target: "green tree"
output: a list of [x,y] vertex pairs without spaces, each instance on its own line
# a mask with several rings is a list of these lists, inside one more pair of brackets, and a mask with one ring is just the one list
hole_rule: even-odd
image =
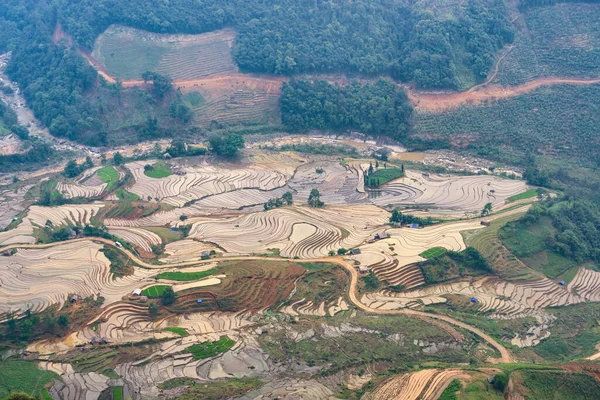
[[225,136],[213,134],[209,139],[209,144],[211,151],[218,155],[231,158],[231,157],[235,157],[238,153],[239,149],[244,148],[245,144],[244,138],[240,135],[232,133],[230,133]]
[[158,307],[154,304],[150,304],[148,308],[148,312],[151,319],[153,319],[158,313]]
[[392,212],[392,214],[389,220],[392,223],[401,223],[402,221],[402,213],[398,210],[400,209],[395,208]]
[[293,197],[292,193],[288,191],[289,192],[284,193],[282,197],[282,198],[286,203],[289,206],[293,204]]
[[308,198],[308,204],[310,207],[319,208],[324,206],[324,201],[323,203],[320,199],[320,192],[315,188],[311,190],[311,191]]
[[58,323],[60,326],[64,328],[68,327],[70,322],[69,321],[68,315],[64,314],[61,314],[58,319]]
[[492,203],[488,202],[488,204],[487,202],[482,210],[481,215],[483,217],[489,215],[492,211],[492,207],[493,207]]
[[77,163],[76,160],[69,160],[66,165],[63,171],[63,175],[67,177],[68,178],[72,178],[77,176],[80,172],[80,168]]
[[119,152],[115,152],[113,155],[113,161],[114,165],[118,166],[122,165],[125,161],[125,159],[121,153]]
[[170,305],[174,303],[176,299],[176,295],[174,291],[171,287],[167,287],[163,293],[161,297],[161,303],[166,306]]

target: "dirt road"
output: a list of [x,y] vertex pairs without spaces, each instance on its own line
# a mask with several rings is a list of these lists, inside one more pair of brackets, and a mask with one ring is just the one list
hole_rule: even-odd
[[238,260],[263,260],[293,262],[323,262],[336,264],[349,272],[351,278],[348,293],[349,300],[358,308],[366,312],[383,315],[403,315],[418,318],[435,324],[446,330],[454,336],[459,333],[452,328],[448,329],[442,323],[447,323],[469,331],[480,337],[497,350],[502,356],[498,359],[490,359],[491,362],[499,362],[508,363],[513,362],[513,357],[507,349],[488,335],[476,328],[448,316],[411,310],[380,310],[371,308],[361,303],[357,296],[358,273],[354,267],[340,257],[332,257],[309,259],[295,259],[247,256],[249,257],[238,257],[216,258],[205,260],[192,261],[170,264],[156,265],[147,263],[125,248],[117,247],[114,241],[104,238],[90,237],[88,238],[81,238],[60,242],[45,244],[14,244],[0,248],[0,253],[12,249],[44,249],[64,244],[91,240],[112,246],[121,251],[141,267],[152,269],[158,269],[190,266],[210,262]]

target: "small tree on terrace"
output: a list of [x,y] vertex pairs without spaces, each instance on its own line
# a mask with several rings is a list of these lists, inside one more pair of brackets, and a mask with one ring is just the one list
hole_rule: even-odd
[[175,293],[171,287],[167,287],[169,288],[166,288],[161,297],[161,303],[166,306],[170,305],[174,303],[176,298],[176,294]]
[[486,203],[481,213],[482,218],[483,217],[489,215],[492,211],[492,203]]
[[311,207],[319,208],[324,206],[324,201],[323,203],[320,199],[320,194],[319,192],[316,188],[311,190],[308,200],[308,205]]
[[293,198],[292,193],[288,191],[289,192],[284,193],[282,197],[286,204],[287,205],[289,206],[293,204]]
[[401,223],[402,221],[402,214],[396,207],[392,212],[392,214],[389,220],[392,223]]

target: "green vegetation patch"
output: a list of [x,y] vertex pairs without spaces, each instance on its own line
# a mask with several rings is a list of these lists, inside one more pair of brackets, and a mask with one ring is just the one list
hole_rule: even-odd
[[458,399],[457,394],[458,391],[462,389],[462,386],[459,380],[455,379],[448,386],[442,393],[438,399],[439,400],[456,400]]
[[36,363],[27,361],[2,361],[0,364],[0,398],[6,398],[11,392],[24,392],[31,396],[36,397],[42,396],[43,387],[54,379],[60,379],[56,373],[49,371],[45,371],[38,369]]
[[110,270],[116,277],[121,277],[132,274],[134,272],[133,267],[136,264],[122,252],[111,246],[106,246],[101,250],[110,262]]
[[161,297],[164,293],[167,288],[171,287],[172,286],[164,285],[155,285],[144,289],[141,294],[142,296],[146,296],[150,298],[154,298]]
[[447,251],[436,257],[432,257],[427,260],[417,264],[421,270],[427,284],[437,283],[460,277],[478,275],[493,272],[487,261],[477,250],[469,246],[462,252]]
[[589,356],[598,351],[594,348],[600,341],[600,304],[596,303],[585,303],[564,307],[546,309],[557,318],[554,323],[550,328],[551,336],[543,341],[531,349],[538,355],[549,361],[565,361]]
[[522,193],[509,197],[507,200],[511,202],[527,199],[532,198],[537,196],[537,189],[530,189]]
[[445,248],[441,247],[436,247],[429,249],[420,254],[419,255],[424,258],[428,258],[426,259],[437,257],[443,254],[447,251]]
[[115,386],[114,388],[113,386],[112,395],[113,395],[112,400],[123,400],[123,387],[121,386]]
[[172,272],[165,272],[161,273],[156,276],[157,279],[162,279],[178,281],[192,281],[201,279],[211,275],[215,273],[216,269],[214,268],[206,271],[192,272],[182,272],[178,271]]
[[236,342],[226,336],[222,336],[218,341],[209,341],[193,345],[186,349],[193,355],[195,359],[203,359],[213,357],[230,349]]
[[183,95],[183,100],[192,107],[197,107],[203,104],[205,101],[204,97],[198,92],[191,92]]
[[144,174],[149,177],[158,179],[170,176],[172,174],[170,165],[163,161],[158,161],[152,165],[148,167],[148,166],[145,167]]
[[103,182],[107,183],[106,191],[109,192],[117,185],[119,178],[119,173],[113,166],[107,166],[100,169],[96,172],[97,175]]
[[502,59],[496,80],[503,86],[521,84],[539,77],[549,76],[554,77],[568,77],[591,78],[600,76],[600,7],[596,4],[587,4],[582,2],[575,4],[571,3],[528,7],[524,10],[523,15],[526,27],[517,33],[513,49]]
[[556,278],[560,275],[576,265],[576,262],[558,253],[549,245],[558,231],[554,228],[551,217],[543,216],[534,222],[527,219],[507,224],[500,232],[500,237],[504,246],[509,250],[529,267],[542,273],[552,279]]
[[369,174],[364,177],[365,181],[365,185],[369,187],[378,187],[390,181],[404,176],[404,171],[399,168],[386,168],[382,169],[379,169]]
[[168,327],[164,328],[164,331],[172,332],[177,334],[183,337],[188,335],[189,334],[186,329],[179,327]]
[[136,201],[140,200],[140,198],[137,194],[133,193],[121,188],[121,189],[117,190],[116,195],[118,199],[129,202]]
[[575,400],[585,400],[598,398],[600,391],[600,383],[591,376],[583,373],[574,373],[522,370],[516,373],[520,376],[519,382],[527,388],[527,399],[534,400],[560,400],[564,399]]
[[195,400],[199,399],[208,400],[221,400],[240,397],[253,390],[260,388],[264,383],[257,378],[230,378],[225,381],[215,382],[199,382],[190,378],[174,378],[163,383],[159,386],[163,390],[177,388],[183,386],[189,387],[184,392],[178,395],[178,400]]
[[498,100],[492,104],[482,105],[466,105],[439,113],[419,111],[413,113],[411,134],[416,144],[437,147],[451,142],[453,137],[459,137],[463,140],[470,139],[469,150],[482,157],[507,162],[522,162],[527,152],[531,150],[539,150],[551,148],[554,154],[597,162],[597,156],[600,152],[600,144],[594,134],[596,127],[600,125],[600,114],[596,110],[596,106],[600,101],[600,84],[592,85],[554,85],[542,87],[522,95]]

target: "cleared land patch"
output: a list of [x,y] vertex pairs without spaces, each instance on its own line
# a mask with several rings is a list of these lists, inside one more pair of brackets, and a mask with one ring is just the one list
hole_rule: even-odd
[[228,29],[197,35],[176,35],[156,34],[136,29],[113,25],[97,38],[92,55],[109,74],[123,80],[140,79],[144,71],[151,71],[170,76],[173,80],[188,80],[202,78],[210,75],[236,72],[237,68],[231,54],[231,47],[236,34],[233,30]]

